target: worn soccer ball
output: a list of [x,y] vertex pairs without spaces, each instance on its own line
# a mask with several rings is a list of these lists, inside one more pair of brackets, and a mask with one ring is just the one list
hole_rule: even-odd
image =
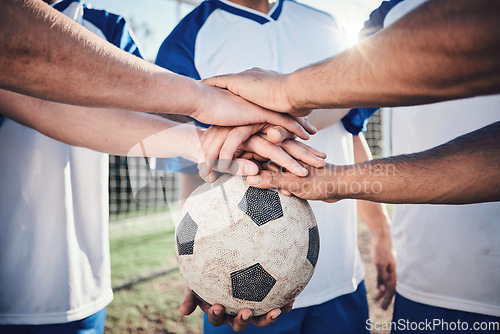
[[225,175],[212,184],[205,184],[196,189],[184,204],[176,230],[176,252],[179,269],[191,290],[203,301],[211,305],[220,304],[224,306],[226,313],[233,314],[244,308],[252,309],[254,316],[262,315],[275,308],[279,308],[287,304],[303,290],[313,274],[319,253],[319,238],[318,229],[314,215],[307,201],[292,196],[288,197],[274,190],[265,190],[249,186],[241,177]]

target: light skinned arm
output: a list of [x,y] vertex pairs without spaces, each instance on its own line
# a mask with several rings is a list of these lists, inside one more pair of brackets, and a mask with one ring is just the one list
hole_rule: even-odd
[[454,139],[444,144],[426,151],[413,154],[395,156],[352,165],[338,166],[327,164],[324,168],[316,169],[305,166],[310,172],[304,179],[276,169],[265,171],[256,176],[248,177],[247,180],[251,185],[263,188],[278,188],[287,190],[301,198],[316,200],[334,201],[347,198],[360,199],[386,203],[404,203],[463,204],[500,201],[500,121]]
[[[377,271],[377,288],[379,292],[375,297],[375,301],[381,301],[381,306],[385,311],[390,305],[395,292],[396,284],[396,262],[392,245],[390,227],[391,221],[385,204],[361,200],[357,200],[357,211],[360,218],[369,228],[371,235],[371,257]],[[354,157],[355,163],[365,162],[373,159],[370,149],[362,132],[357,136],[353,136]]]
[[349,49],[317,64],[300,69],[288,75],[254,69],[235,75],[218,76],[204,81],[209,84],[225,88],[255,103],[274,110],[299,114],[318,108],[363,107],[379,107],[413,105],[496,93],[500,92],[500,35],[496,32],[500,31],[500,2],[487,0],[435,0],[426,2],[391,25]]
[[[181,156],[192,161],[201,163],[205,161],[205,150],[214,150],[209,146],[204,148],[200,141],[204,131],[191,124],[182,124],[154,115],[123,110],[80,107],[43,100],[4,90],[0,90],[0,113],[19,123],[37,130],[54,139],[71,145],[89,148],[97,151],[116,155],[131,156],[141,156],[170,157]],[[254,138],[250,132],[246,138],[224,138],[229,146],[242,152],[243,148],[264,156],[272,157],[276,163],[298,164],[294,159],[303,159],[307,162],[312,158],[318,162],[323,160],[311,156],[308,151],[283,151],[270,142],[262,143],[262,138]],[[229,172],[245,175],[258,173],[258,166],[254,163],[235,154],[226,168]],[[296,145],[304,145],[297,142]]]
[[120,49],[105,41],[40,0],[7,0],[2,2],[2,11],[0,11],[0,40],[0,88],[58,102],[91,107],[104,107],[156,113],[163,113],[188,115],[204,123],[232,126],[259,123],[269,123],[283,126],[300,137],[306,139],[308,135],[304,129],[282,115],[258,107],[235,96],[226,91],[218,90],[191,79],[175,74],[143,60]]
[[43,100],[4,90],[0,90],[0,114],[5,116],[23,125],[34,129],[54,139],[70,145],[84,147],[97,151],[110,154],[126,156],[155,156],[160,157],[183,156],[195,161],[199,155],[197,146],[198,138],[202,131],[191,125],[180,126],[180,124],[155,115],[115,109],[90,108],[64,104]]

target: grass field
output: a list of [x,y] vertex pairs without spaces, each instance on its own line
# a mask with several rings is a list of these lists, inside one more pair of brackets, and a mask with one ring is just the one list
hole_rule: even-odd
[[[202,313],[198,310],[190,317],[182,317],[178,311],[178,307],[183,298],[185,283],[177,270],[168,274],[133,285],[128,288],[115,291],[114,300],[109,306],[105,333],[164,333],[195,334],[202,333]],[[110,229],[110,239],[112,274],[113,286],[119,286],[129,279],[175,266],[174,243],[174,231],[173,224],[167,212],[147,218],[129,220],[124,223],[112,223]],[[369,231],[364,224],[359,224],[358,238],[360,249],[367,273],[365,281],[368,292],[368,298],[370,306],[370,316],[373,321],[390,321],[392,310],[385,311],[372,302],[376,292],[376,274],[369,257],[370,241]],[[387,334],[384,332],[374,332],[374,334]]]

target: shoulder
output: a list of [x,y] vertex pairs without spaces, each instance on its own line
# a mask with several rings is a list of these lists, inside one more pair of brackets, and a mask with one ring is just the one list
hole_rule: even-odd
[[371,13],[368,20],[364,24],[364,26],[361,32],[361,36],[366,37],[374,33],[383,28],[385,18],[390,10],[394,7],[405,0],[390,0],[388,1],[383,1],[380,6]]
[[110,13],[105,10],[95,9],[87,6],[84,3],[83,8],[83,19],[92,23],[93,24],[105,33],[113,27],[117,25],[121,25],[126,23],[124,18],[116,14]]
[[195,37],[197,33],[205,23],[210,15],[218,8],[213,2],[209,1],[203,1],[203,2],[183,18],[167,38],[175,38],[179,36],[183,36],[190,35]]
[[199,31],[203,27],[210,16],[218,7],[211,1],[204,1],[192,11],[184,17],[163,42],[159,49],[155,63],[160,66],[177,73],[183,75],[196,79],[200,79],[199,75],[194,65],[195,44]]
[[142,58],[139,46],[127,22],[122,16],[103,10],[91,8],[84,4],[83,7],[83,20],[90,23],[99,29],[102,33],[107,41],[124,50]]

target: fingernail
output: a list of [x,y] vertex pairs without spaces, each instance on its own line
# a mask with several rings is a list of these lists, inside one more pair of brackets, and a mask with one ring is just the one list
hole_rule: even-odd
[[294,168],[294,174],[298,175],[299,176],[307,176],[308,174],[308,170],[300,166],[298,166]]
[[202,163],[198,165],[199,173],[199,174],[201,177],[205,177],[208,176],[208,167],[206,163]]
[[245,175],[249,175],[250,173],[250,166],[248,165],[244,165],[243,168],[243,174]]
[[260,183],[260,181],[261,177],[257,175],[255,176],[248,176],[247,178],[247,182],[251,185],[256,185]]
[[248,314],[242,314],[242,319],[243,321],[247,321],[250,317],[252,315]]
[[277,310],[274,314],[271,315],[271,319],[274,320],[276,320],[279,315],[281,314],[281,310]]
[[224,171],[228,169],[230,165],[231,161],[232,160],[225,159],[221,159],[220,161],[219,159],[218,166],[220,171]]
[[214,315],[219,316],[220,315],[222,311],[220,309],[216,309],[213,311]]
[[253,176],[257,174],[258,172],[258,167],[252,164],[247,164],[243,166],[243,171],[244,175],[253,175]]

